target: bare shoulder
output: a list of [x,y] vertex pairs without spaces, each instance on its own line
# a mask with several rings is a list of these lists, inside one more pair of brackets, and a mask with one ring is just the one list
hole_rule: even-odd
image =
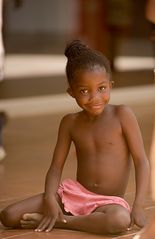
[[119,117],[121,119],[125,118],[126,117],[130,116],[130,115],[135,117],[134,113],[130,107],[126,105],[120,104],[122,105],[109,105],[110,112],[112,112],[116,114],[118,118]]
[[135,124],[136,126],[138,122],[137,123],[137,119],[134,113],[130,107],[125,105],[119,105],[115,106],[115,108],[117,115],[119,118],[120,122],[123,127],[132,127],[133,125],[133,128]]
[[75,121],[78,116],[79,113],[72,113],[65,115],[61,120],[60,126],[61,125],[62,126],[66,126],[71,127]]
[[125,105],[121,104],[123,105],[117,105],[115,106],[116,110],[116,112],[117,112],[119,117],[125,117],[130,115],[134,116],[134,112],[132,110],[129,106]]

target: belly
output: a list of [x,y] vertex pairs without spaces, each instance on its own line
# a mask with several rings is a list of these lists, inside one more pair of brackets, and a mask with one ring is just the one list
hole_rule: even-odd
[[111,181],[104,183],[89,182],[91,181],[87,182],[85,179],[85,181],[81,180],[78,179],[79,182],[88,190],[95,193],[100,195],[115,196],[123,197],[125,193],[125,191],[127,184],[121,183],[123,184],[116,184],[115,182],[115,185],[113,181],[113,183],[109,182]]
[[104,162],[95,164],[89,164],[85,169],[84,164],[82,167],[78,167],[77,174],[77,180],[86,188],[90,191],[91,191],[98,194],[106,195],[123,196],[125,192],[126,189],[129,176],[130,168],[130,166],[129,159],[127,163],[127,161],[123,160],[123,162],[111,163],[109,159],[108,163]]

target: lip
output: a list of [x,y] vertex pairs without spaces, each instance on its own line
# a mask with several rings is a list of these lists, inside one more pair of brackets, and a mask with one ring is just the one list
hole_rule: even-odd
[[103,107],[103,105],[101,104],[93,104],[89,105],[89,107],[95,109],[99,109]]

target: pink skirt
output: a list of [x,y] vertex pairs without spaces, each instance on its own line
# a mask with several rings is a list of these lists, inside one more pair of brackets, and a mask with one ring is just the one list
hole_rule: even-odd
[[69,212],[73,215],[88,215],[91,213],[98,207],[110,204],[117,204],[122,206],[125,208],[130,212],[130,209],[129,205],[123,198],[115,196],[107,196],[95,194],[96,193],[91,192],[85,188],[78,182],[70,179],[65,179],[60,185],[58,189],[58,194],[60,197],[64,206],[65,212]]

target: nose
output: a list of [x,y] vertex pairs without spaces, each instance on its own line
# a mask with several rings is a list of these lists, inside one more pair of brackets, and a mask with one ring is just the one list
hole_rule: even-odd
[[98,93],[100,92],[95,91],[93,92],[91,92],[89,96],[89,100],[90,102],[96,100],[98,98],[99,94]]

